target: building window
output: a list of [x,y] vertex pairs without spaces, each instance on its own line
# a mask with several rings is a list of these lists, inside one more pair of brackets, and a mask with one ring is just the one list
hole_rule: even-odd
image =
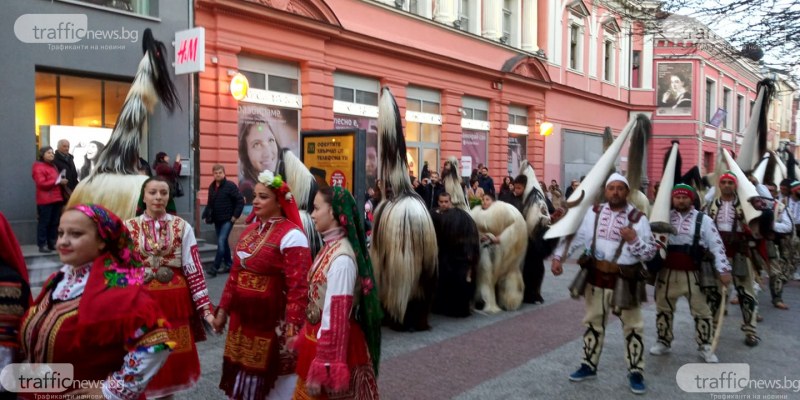
[[457,28],[464,31],[470,31],[470,25],[469,27],[470,19],[469,17],[470,13],[470,0],[461,0],[460,3],[459,18],[457,21]]
[[714,153],[712,152],[704,151],[703,154],[703,165],[705,169],[705,171],[714,171]]
[[730,128],[732,119],[732,107],[731,103],[732,99],[731,94],[731,89],[725,87],[723,90],[723,101],[722,106],[727,116],[723,119],[722,124],[723,128],[728,129]]
[[706,109],[706,122],[710,122],[716,110],[716,82],[710,79],[706,79],[705,107]]
[[510,41],[512,29],[512,19],[513,15],[512,10],[512,0],[504,0],[503,5],[503,22],[502,30],[503,34],[500,40],[503,43],[508,44]]
[[583,43],[582,30],[580,26],[576,24],[570,25],[569,44],[569,68],[577,71],[581,71],[581,59]]
[[604,45],[604,80],[610,82],[614,82],[614,42],[610,40],[605,40]]
[[253,88],[285,93],[299,94],[299,81],[296,79],[253,71],[248,71],[240,69],[239,72],[247,78],[249,87]]
[[370,92],[357,89],[334,86],[334,99],[347,102],[374,106],[378,105],[378,92]]
[[418,0],[409,0],[409,12],[416,14],[420,14],[419,11],[419,4]]
[[637,50],[633,50],[632,53],[631,76],[631,88],[641,88],[641,65],[640,67],[641,59],[641,51]]
[[737,105],[736,128],[736,132],[741,132],[744,125],[745,117],[745,104],[743,95],[737,95]]
[[116,10],[123,11],[145,16],[154,17],[158,17],[158,8],[159,0],[76,0],[82,2]]
[[510,105],[508,115],[508,150],[507,169],[508,175],[514,177],[519,174],[520,163],[528,158],[527,151],[528,125],[527,107]]

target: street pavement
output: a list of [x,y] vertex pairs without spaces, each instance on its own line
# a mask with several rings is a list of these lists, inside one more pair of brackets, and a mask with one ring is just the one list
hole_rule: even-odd
[[[646,353],[645,379],[649,390],[645,396],[636,396],[629,391],[625,366],[621,325],[616,317],[610,316],[597,379],[578,383],[568,382],[568,375],[578,368],[582,351],[582,333],[583,301],[569,299],[567,288],[577,268],[574,264],[568,265],[563,276],[553,277],[546,262],[547,274],[543,287],[544,305],[525,305],[518,311],[487,315],[477,313],[466,319],[432,316],[432,331],[401,334],[384,328],[379,384],[382,399],[615,399],[723,399],[710,393],[686,393],[676,384],[676,371],[685,364],[702,362],[697,353],[694,338],[694,323],[685,300],[679,302],[675,318],[673,350],[671,354],[657,357]],[[744,389],[728,399],[800,399],[800,350],[800,282],[790,282],[785,289],[784,299],[791,309],[785,312],[772,307],[768,290],[762,291],[759,298],[764,319],[757,327],[762,341],[755,349],[744,346],[739,307],[728,304],[730,311],[725,321],[717,353],[721,363],[749,363],[751,379],[787,381],[794,389]],[[225,395],[218,389],[224,345],[223,335],[198,344],[203,374],[199,383],[192,390],[176,395],[177,399],[222,399]],[[643,309],[646,351],[655,343],[655,304],[651,301]],[[208,280],[212,301],[218,302],[227,274]]]

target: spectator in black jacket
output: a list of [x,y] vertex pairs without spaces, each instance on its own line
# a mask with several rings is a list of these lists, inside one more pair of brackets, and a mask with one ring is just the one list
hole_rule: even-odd
[[[203,218],[206,223],[214,224],[217,237],[217,249],[213,269],[206,272],[212,277],[219,273],[229,272],[232,264],[232,257],[228,239],[234,223],[241,215],[244,204],[244,200],[236,185],[226,179],[224,166],[216,163],[212,168],[214,180],[209,187],[208,200],[207,205],[203,213]],[[224,269],[219,268],[224,263]]]
[[62,139],[58,141],[54,162],[59,172],[66,170],[65,177],[68,181],[67,186],[71,191],[74,190],[78,183],[78,174],[74,162],[74,156],[69,153],[70,145],[69,141],[65,139]]
[[496,191],[494,185],[493,179],[489,175],[488,168],[484,166],[479,170],[479,174],[478,178],[479,182],[479,186],[483,189],[484,193],[492,194],[493,197],[496,197]]

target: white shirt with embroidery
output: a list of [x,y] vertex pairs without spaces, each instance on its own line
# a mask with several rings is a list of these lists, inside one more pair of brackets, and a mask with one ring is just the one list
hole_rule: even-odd
[[787,234],[792,233],[794,226],[793,222],[787,211],[787,209],[781,205],[776,204],[774,211],[775,216],[774,221],[773,230],[777,233],[783,234]]
[[[154,346],[142,346],[127,353],[121,362],[121,369],[111,374],[102,385],[102,392],[106,399],[119,400],[128,400],[116,396],[114,392],[123,393],[134,393],[138,395],[144,392],[149,382],[157,373],[166,361],[170,352],[165,350],[156,350]],[[65,274],[52,293],[52,299],[64,301],[74,299],[82,295],[90,275],[91,263],[75,269],[69,265],[64,265],[60,270]],[[125,376],[136,376],[136,379],[126,380],[121,378]],[[111,391],[109,387],[116,388]],[[136,334],[131,331],[131,335]]]
[[[733,200],[727,201],[720,200],[720,205],[719,205],[716,217],[716,224],[719,231],[726,232],[734,232],[734,227],[737,221],[736,215],[736,211]],[[741,231],[741,227],[737,227],[736,231]]]
[[788,201],[787,209],[791,215],[793,220],[796,223],[800,223],[800,200],[795,200],[793,195],[791,196]]
[[[624,210],[618,211],[612,211],[606,202],[600,206],[597,228],[597,242],[595,246],[595,256],[596,260],[612,261],[618,248],[623,240],[619,230],[630,225],[628,215],[635,209],[633,205],[628,204]],[[628,265],[650,260],[655,256],[657,249],[651,231],[649,222],[646,216],[641,216],[638,222],[634,223],[632,228],[637,234],[636,240],[632,244],[624,243],[619,259],[615,260],[617,264]],[[574,250],[579,248],[584,251],[588,251],[592,246],[592,240],[595,234],[594,227],[596,216],[594,209],[590,209],[585,216],[578,230],[574,236],[565,256],[569,256]],[[562,238],[554,251],[555,257],[561,258],[566,246],[567,238]]]
[[[283,237],[280,243],[280,247],[279,248],[282,254],[287,248],[300,247],[308,248],[309,246],[308,238],[300,230],[292,229],[287,232]],[[239,251],[235,254],[239,255],[240,260],[245,260],[253,255],[245,251]],[[266,229],[268,224],[262,221],[257,229],[258,229],[260,234]],[[283,218],[280,217],[269,219],[268,222],[273,223]]]
[[[725,248],[719,233],[712,220],[708,215],[703,215],[700,230],[699,244],[713,254],[716,268],[721,273],[731,272],[731,268],[725,252]],[[681,213],[673,209],[670,212],[670,217],[671,225],[676,229],[677,233],[669,236],[669,245],[689,245],[693,244],[696,226],[696,220],[698,213],[697,209],[692,209],[686,213]]]

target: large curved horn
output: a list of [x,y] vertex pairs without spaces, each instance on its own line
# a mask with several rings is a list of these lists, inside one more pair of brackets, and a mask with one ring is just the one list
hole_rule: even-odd
[[754,178],[756,178],[762,185],[765,181],[765,176],[768,162],[772,155],[768,152],[764,154],[759,162],[756,166],[752,174]]
[[636,122],[636,118],[632,118],[626,125],[621,133],[593,167],[567,201],[568,209],[566,214],[548,230],[544,237],[546,239],[558,238],[574,234],[577,230],[592,201],[600,195],[609,172],[618,156],[622,147],[627,140]]
[[751,117],[749,123],[745,129],[743,142],[739,151],[739,155],[736,161],[738,166],[743,170],[747,171],[752,169],[755,165],[760,155],[766,151],[766,123],[767,113],[771,97],[774,92],[774,84],[770,79],[766,79],[758,83],[759,90],[757,98],[752,108]]
[[761,211],[756,209],[749,200],[760,197],[754,185],[748,179],[742,170],[726,149],[722,149],[726,161],[730,170],[735,176],[737,180],[737,193],[744,215],[746,223],[757,232],[757,224],[752,224],[762,215]]
[[672,147],[660,183],[660,189],[657,195],[649,217],[651,229],[654,233],[669,233],[674,234],[675,230],[670,221],[671,197],[672,189],[675,183],[675,169],[677,162],[679,145],[677,141],[673,141]]

